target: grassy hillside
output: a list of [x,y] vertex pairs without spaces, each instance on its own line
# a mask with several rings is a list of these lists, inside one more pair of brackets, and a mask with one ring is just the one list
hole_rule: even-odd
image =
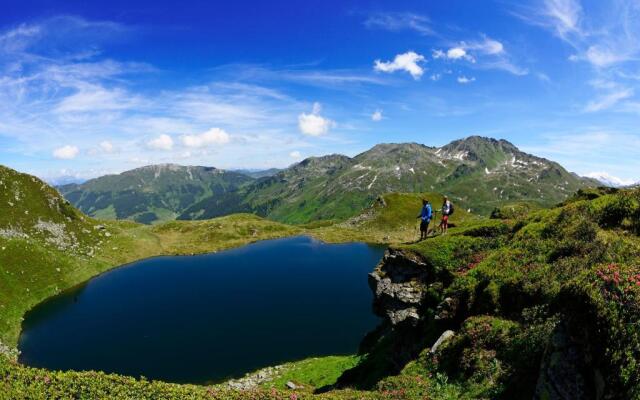
[[[328,241],[341,241],[356,240],[374,243],[406,243],[416,241],[419,237],[419,220],[417,216],[420,212],[422,205],[422,199],[428,199],[432,204],[434,210],[438,210],[431,223],[430,228],[435,232],[441,216],[439,209],[442,203],[442,195],[435,193],[390,193],[379,196],[372,205],[364,210],[358,215],[343,222],[328,223],[324,226],[317,224],[302,225],[314,227],[311,234]],[[451,225],[462,225],[481,218],[463,209],[457,208],[451,219]]]
[[[480,398],[504,399],[523,398],[589,398],[598,392],[604,398],[626,399],[640,398],[640,329],[640,190],[611,193],[591,191],[588,201],[581,195],[575,196],[562,207],[521,214],[512,219],[479,221],[454,229],[450,235],[415,244],[393,246],[397,255],[380,268],[379,275],[393,274],[395,266],[404,268],[398,285],[406,284],[423,293],[419,306],[420,320],[414,325],[398,325],[396,329],[368,339],[367,355],[360,365],[343,377],[344,383],[389,390],[404,390],[409,398],[453,399]],[[433,354],[432,346],[446,329],[453,332]],[[397,306],[387,302],[386,307]]]

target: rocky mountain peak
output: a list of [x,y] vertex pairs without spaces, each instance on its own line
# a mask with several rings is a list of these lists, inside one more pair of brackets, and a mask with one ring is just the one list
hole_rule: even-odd
[[297,173],[305,172],[318,173],[330,173],[349,165],[352,163],[352,158],[338,154],[332,154],[330,155],[315,157],[310,157],[303,160],[297,164],[294,164],[291,168],[291,170]]

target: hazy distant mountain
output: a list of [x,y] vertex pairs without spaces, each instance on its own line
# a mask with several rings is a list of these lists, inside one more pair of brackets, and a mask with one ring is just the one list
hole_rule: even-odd
[[282,169],[275,168],[272,168],[264,170],[246,169],[232,170],[230,171],[235,172],[243,174],[251,177],[256,179],[275,175],[276,174],[282,170]]
[[[388,192],[439,192],[448,194],[458,205],[480,213],[489,213],[495,206],[518,200],[532,201],[544,205],[551,205],[561,201],[581,187],[598,185],[597,181],[572,174],[555,162],[524,153],[507,141],[474,136],[453,142],[440,148],[413,143],[401,144],[380,144],[353,158],[341,155],[334,155],[308,158],[270,177],[262,178],[240,189],[238,195],[244,202],[238,205],[237,211],[249,211],[278,220],[297,223],[320,219],[347,218],[372,202],[378,195]],[[208,218],[218,214],[217,200],[205,198],[191,206],[181,215],[179,219]]]
[[61,176],[57,177],[48,179],[45,179],[47,183],[55,187],[55,186],[59,186],[71,184],[79,184],[83,183],[87,180],[73,176]]
[[146,223],[174,219],[190,206],[205,198],[212,203],[220,198],[230,199],[238,188],[252,181],[251,177],[235,172],[225,171],[210,167],[192,166],[182,166],[171,164],[162,164],[139,168],[116,175],[109,175],[90,180],[82,184],[70,184],[57,187],[59,191],[72,203],[82,211],[91,216],[112,219],[131,219]]
[[602,184],[606,186],[618,188],[623,187],[633,186],[638,184],[638,182],[634,182],[631,180],[627,180],[616,177],[609,174],[605,172],[594,172],[586,175],[589,178],[594,179],[598,181]]

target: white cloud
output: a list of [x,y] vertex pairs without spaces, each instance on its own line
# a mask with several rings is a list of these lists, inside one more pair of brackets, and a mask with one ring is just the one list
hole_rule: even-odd
[[416,80],[420,78],[424,72],[424,69],[418,64],[424,62],[425,62],[425,57],[412,51],[410,51],[405,53],[396,55],[393,61],[384,62],[380,60],[376,60],[374,63],[374,70],[382,72],[391,73],[397,71],[406,71]]
[[199,134],[193,135],[183,135],[181,138],[183,144],[188,147],[195,148],[199,148],[208,146],[216,144],[221,145],[228,143],[230,140],[230,135],[222,129],[218,128],[212,128],[204,132]]
[[335,124],[332,120],[325,118],[320,115],[321,109],[321,104],[315,101],[311,114],[303,113],[298,116],[298,126],[301,133],[311,136],[320,136],[326,134]]
[[79,151],[78,147],[70,145],[65,145],[65,146],[55,149],[52,154],[55,158],[60,159],[73,159],[78,155]]
[[106,153],[110,153],[114,152],[114,148],[113,144],[109,141],[102,141],[99,145],[102,150]]
[[465,76],[460,76],[457,78],[457,82],[461,84],[467,84],[475,81],[476,79],[473,77],[469,78]]
[[465,49],[461,47],[453,47],[455,48],[450,48],[446,53],[446,57],[449,59],[455,60],[465,58],[463,59],[467,59],[472,62],[473,58],[472,57],[468,55]]
[[297,160],[302,158],[301,152],[299,151],[293,151],[289,153],[289,155],[290,157]]
[[170,135],[162,134],[157,137],[147,142],[147,146],[151,149],[158,150],[163,150],[167,151],[172,149],[174,144],[173,140]]
[[369,28],[375,28],[384,29],[390,31],[413,30],[423,35],[432,35],[435,33],[431,27],[429,19],[426,17],[421,15],[410,13],[379,13],[371,15],[365,22],[365,26]]
[[379,109],[372,113],[371,117],[372,121],[377,122],[382,120],[383,118],[382,110]]
[[604,110],[612,107],[618,103],[622,100],[632,97],[634,93],[633,89],[628,88],[622,89],[611,92],[604,95],[599,98],[588,103],[583,111],[590,112],[595,112]]

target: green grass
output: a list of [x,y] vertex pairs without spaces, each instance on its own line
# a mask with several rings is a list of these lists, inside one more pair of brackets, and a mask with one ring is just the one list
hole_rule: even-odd
[[115,209],[113,205],[109,205],[107,208],[96,210],[93,214],[95,219],[116,219],[116,214]]
[[360,357],[355,355],[349,355],[345,356],[335,356],[313,357],[298,361],[286,363],[281,365],[278,373],[269,381],[263,383],[259,386],[265,389],[273,388],[278,389],[285,389],[288,382],[292,382],[306,392],[313,394],[314,390],[335,384],[339,376],[345,371],[356,366],[360,360]]

